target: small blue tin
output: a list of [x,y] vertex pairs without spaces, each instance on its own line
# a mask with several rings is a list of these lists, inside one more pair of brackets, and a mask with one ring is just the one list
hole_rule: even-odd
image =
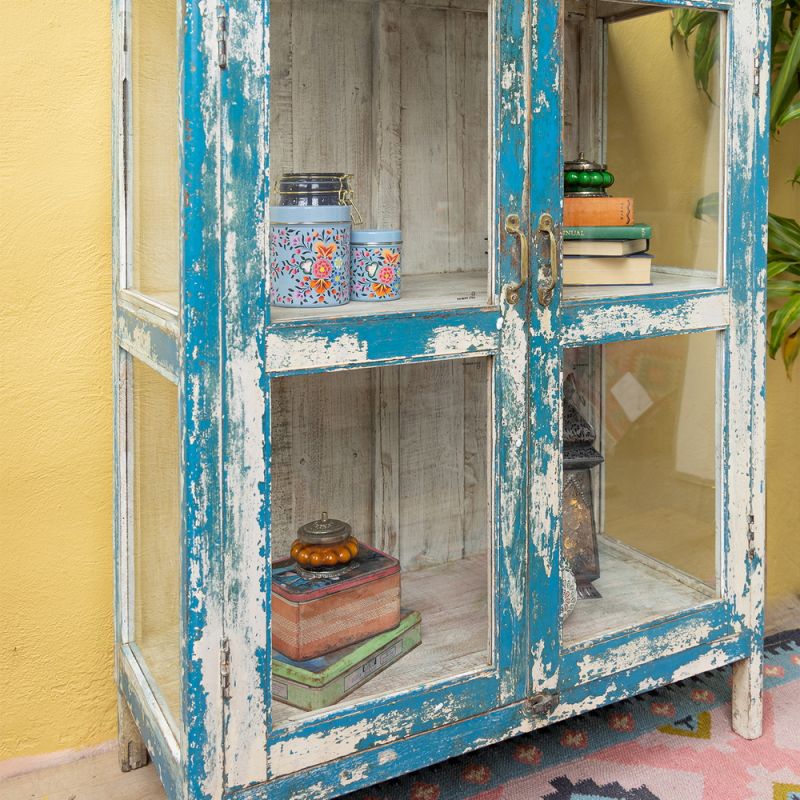
[[351,230],[350,207],[343,205],[321,206],[270,206],[270,301],[272,305],[300,307],[344,305],[350,298],[350,242]]
[[400,298],[402,234],[400,230],[360,230],[351,232],[351,299],[361,301],[386,301]]

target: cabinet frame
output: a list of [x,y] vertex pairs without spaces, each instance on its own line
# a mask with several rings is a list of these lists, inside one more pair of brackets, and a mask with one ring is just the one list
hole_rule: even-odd
[[[531,280],[516,311],[500,300],[496,306],[333,319],[270,323],[266,283],[269,175],[268,0],[226,0],[215,9],[197,0],[183,3],[181,101],[182,262],[179,309],[125,287],[130,239],[125,163],[130,68],[126,44],[132,0],[114,0],[114,291],[116,672],[119,687],[121,760],[125,769],[141,765],[146,747],[171,798],[327,797],[335,796],[724,664],[734,663],[733,729],[748,738],[760,735],[764,548],[764,445],[766,192],[769,3],[740,0],[650,0],[647,7],[699,7],[727,12],[726,237],[723,250],[728,269],[723,286],[568,301],[557,286],[552,308],[545,311],[536,305],[535,281],[541,266],[532,247]],[[434,727],[414,727],[410,705],[408,736],[386,742],[385,731],[367,732],[376,709],[392,705],[382,698],[359,705],[351,733],[354,743],[340,758],[278,774],[271,767],[282,748],[297,748],[294,727],[272,731],[269,709],[269,495],[270,377],[500,353],[525,354],[523,371],[503,373],[508,383],[523,378],[527,420],[516,420],[525,444],[509,485],[528,486],[513,535],[524,548],[524,575],[505,566],[500,591],[522,591],[522,615],[508,620],[498,643],[511,670],[486,682],[465,680],[458,713],[446,712]],[[560,643],[558,574],[561,472],[561,360],[564,347],[710,330],[719,331],[722,398],[723,596],[698,607],[566,649]],[[179,384],[182,476],[182,719],[174,732],[136,654],[129,627],[130,541],[126,477],[128,382],[132,357]],[[562,124],[556,86],[561,77],[562,10],[555,4],[532,0],[498,0],[497,63],[514,67],[512,82],[494,95],[513,100],[523,123],[515,125],[507,108],[495,106],[495,184],[506,188],[493,213],[496,260],[495,295],[518,274],[515,242],[500,228],[506,213],[518,212],[531,239],[541,212],[561,219]],[[420,704],[447,704],[455,680],[402,693]],[[302,729],[312,744],[340,726],[335,710]],[[559,703],[544,714],[529,698],[559,693]],[[612,307],[625,323],[609,327],[605,316]],[[219,66],[223,40],[227,65]],[[384,335],[389,321],[396,339]]]

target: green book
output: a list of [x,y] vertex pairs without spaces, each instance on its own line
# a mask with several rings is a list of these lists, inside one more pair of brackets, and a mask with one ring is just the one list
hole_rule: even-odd
[[334,704],[366,682],[419,644],[421,640],[421,617],[419,612],[403,609],[399,626],[355,644],[313,659],[294,661],[277,652],[273,651],[271,684],[273,698],[289,705],[306,710],[316,710]]
[[563,240],[598,240],[647,239],[652,238],[651,226],[643,224],[634,224],[625,226],[580,226],[563,228]]

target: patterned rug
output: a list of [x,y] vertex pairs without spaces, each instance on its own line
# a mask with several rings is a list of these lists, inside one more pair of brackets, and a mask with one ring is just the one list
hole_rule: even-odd
[[746,741],[733,733],[730,724],[730,668],[723,668],[484,749],[350,795],[355,800],[800,800],[800,630],[777,635],[767,640],[765,664],[764,735],[756,741]]

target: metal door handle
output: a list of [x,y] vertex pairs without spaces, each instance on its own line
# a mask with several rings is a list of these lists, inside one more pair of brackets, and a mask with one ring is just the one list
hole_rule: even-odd
[[527,237],[521,228],[519,215],[515,214],[511,214],[506,217],[505,224],[505,228],[506,232],[519,239],[520,249],[520,281],[516,283],[505,284],[505,294],[507,302],[512,305],[519,301],[520,289],[527,283],[529,276],[529,249]]
[[547,308],[551,303],[558,276],[558,243],[552,215],[546,212],[539,217],[538,233],[544,237],[549,237],[549,256],[541,261],[540,276],[538,283],[538,297],[540,305]]

